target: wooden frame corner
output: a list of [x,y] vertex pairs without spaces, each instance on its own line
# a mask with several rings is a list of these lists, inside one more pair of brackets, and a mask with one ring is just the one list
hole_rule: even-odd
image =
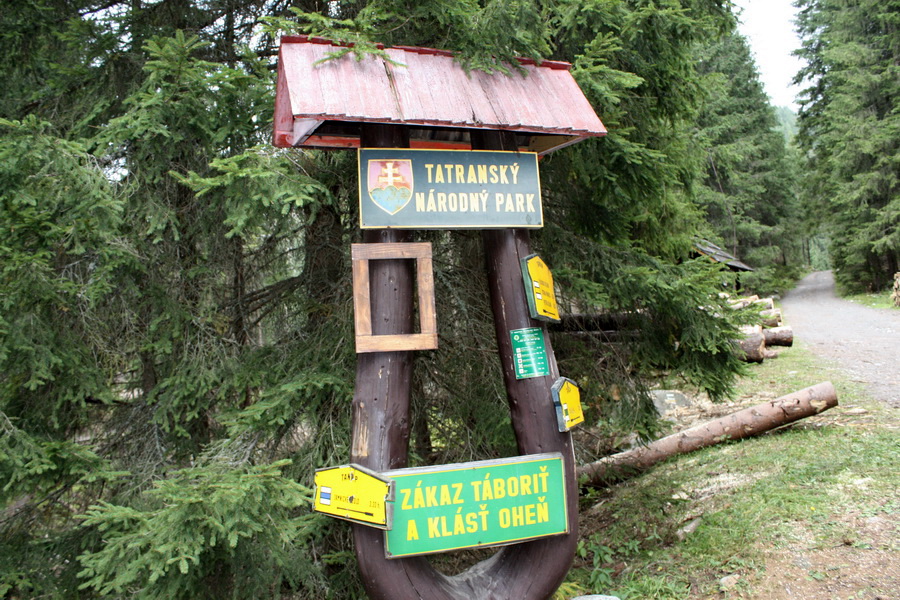
[[[390,243],[352,244],[351,249],[356,353],[421,350],[430,350],[438,347],[431,244],[427,242],[419,243]],[[416,261],[416,280],[419,304],[419,333],[376,335],[372,333],[369,260],[389,260],[391,259],[411,259]]]

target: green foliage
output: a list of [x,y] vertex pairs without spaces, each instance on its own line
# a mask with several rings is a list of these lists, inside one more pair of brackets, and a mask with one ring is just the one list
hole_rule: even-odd
[[5,483],[0,490],[0,497],[5,503],[24,494],[35,494],[45,498],[58,494],[75,485],[84,485],[113,480],[124,473],[111,471],[108,462],[87,447],[71,442],[38,439],[15,427],[5,415],[0,414],[0,472]]
[[[4,480],[2,499],[15,509],[0,522],[4,560],[0,588],[16,596],[58,596],[76,587],[75,558],[82,553],[96,593],[120,595],[146,584],[145,596],[196,596],[202,588],[239,597],[277,594],[282,585],[323,598],[322,571],[270,533],[323,535],[334,527],[297,516],[296,491],[286,478],[258,487],[273,460],[293,478],[311,479],[313,468],[336,462],[344,447],[307,435],[316,427],[349,426],[347,345],[310,343],[308,336],[341,339],[349,319],[311,321],[323,296],[315,300],[303,291],[319,284],[303,251],[324,247],[315,228],[334,213],[327,175],[315,179],[303,173],[331,165],[332,159],[267,150],[260,146],[271,115],[271,77],[264,64],[247,54],[238,68],[196,58],[210,47],[195,37],[177,33],[173,39],[149,38],[145,78],[122,104],[124,110],[86,141],[67,141],[50,135],[51,126],[34,119],[1,122],[0,223],[4,231],[0,285],[0,415],[5,423],[0,465]],[[190,529],[160,530],[152,548],[125,541],[107,552],[126,552],[128,563],[110,562],[98,537],[105,518],[103,537],[138,535],[133,528],[195,518],[190,506],[206,517],[203,536],[193,540]],[[234,460],[192,475],[205,482],[190,495],[191,471],[172,471],[198,455],[226,452]],[[72,518],[91,503],[101,506],[90,513],[95,525],[75,535]],[[219,419],[247,410],[233,434]],[[297,467],[276,460],[308,446]],[[305,385],[289,365],[306,364],[312,371]],[[257,400],[270,411],[262,422],[252,419]],[[213,493],[230,485],[243,486],[244,494]],[[217,527],[228,529],[217,541],[206,535]],[[172,554],[167,543],[181,545],[184,556]],[[154,512],[167,500],[173,512]],[[83,148],[93,147],[100,158],[89,156]],[[178,557],[171,573],[165,560]],[[157,492],[142,493],[155,480]],[[185,574],[180,556],[192,566]],[[324,542],[324,555],[335,542]]]
[[839,287],[852,291],[876,290],[886,288],[900,267],[900,181],[897,159],[900,142],[900,114],[897,109],[897,99],[900,95],[897,67],[900,50],[897,45],[900,2],[820,0],[801,0],[798,25],[804,43],[799,55],[808,63],[796,79],[808,85],[803,94],[798,141],[807,154],[806,199],[811,209],[821,220],[831,240],[830,253]]
[[[842,403],[860,403],[870,412],[862,418],[828,412],[771,435],[716,446],[691,454],[679,456],[636,478],[582,495],[582,514],[592,516],[582,520],[582,537],[575,565],[566,579],[586,589],[593,579],[602,585],[585,592],[612,594],[624,600],[666,600],[716,596],[722,576],[737,573],[746,586],[741,593],[747,597],[762,597],[771,580],[762,572],[773,556],[800,539],[823,549],[849,543],[867,543],[866,534],[853,525],[858,515],[895,511],[896,470],[884,467],[899,455],[892,431],[897,422],[891,408],[860,396],[859,387],[806,351],[796,348],[785,349],[777,361],[766,361],[740,380],[740,390],[749,406],[772,393],[780,395],[826,379],[833,380]],[[866,480],[864,487],[847,483]],[[598,566],[604,573],[594,574]]]
[[725,309],[726,305],[718,292],[727,287],[732,275],[706,260],[692,260],[676,265],[629,250],[595,247],[567,238],[568,253],[560,251],[565,262],[553,268],[565,290],[574,297],[610,312],[626,316],[626,330],[636,330],[628,362],[631,367],[648,376],[655,370],[667,371],[674,376],[682,376],[692,385],[705,388],[714,398],[728,394],[734,373],[740,369],[730,349],[731,342],[737,334],[740,314]]
[[[90,321],[98,304],[113,288],[111,272],[120,261],[123,250],[115,235],[122,213],[122,203],[96,162],[76,143],[62,140],[50,134],[51,125],[30,117],[21,122],[0,120],[0,228],[4,233],[0,243],[0,388],[4,401],[0,407],[10,417],[25,419],[29,425],[55,429],[72,427],[82,418],[79,409],[89,397],[109,401],[108,380],[95,366],[95,358],[83,341],[97,340],[101,332],[93,330]],[[33,403],[42,406],[38,412],[30,408]]]
[[[275,30],[300,31],[352,42],[357,56],[379,51],[377,43],[427,46],[454,50],[465,67],[515,73],[515,56],[571,61],[573,73],[611,133],[558,153],[541,163],[547,228],[533,239],[555,272],[568,305],[625,316],[626,326],[614,344],[561,331],[551,334],[563,372],[583,384],[592,421],[613,437],[651,434],[655,426],[645,378],[665,375],[724,396],[740,368],[730,349],[740,314],[724,309],[717,294],[728,275],[689,257],[692,239],[705,227],[698,197],[706,148],[695,134],[707,83],[697,72],[697,46],[734,26],[728,3],[716,0],[615,1],[299,2],[289,11],[277,3],[114,2],[100,11],[95,3],[40,0],[0,13],[0,74],[7,82],[0,104],[0,327],[0,469],[5,508],[0,519],[0,594],[16,597],[247,597],[361,598],[347,525],[310,516],[307,505],[314,469],[348,461],[354,371],[349,244],[358,239],[354,155],[270,148]],[[498,367],[479,236],[469,232],[423,232],[434,247],[441,349],[416,356],[411,419],[411,463],[447,463],[516,453]]]
[[782,106],[775,108],[776,118],[778,122],[778,127],[781,131],[785,139],[785,143],[789,144],[794,140],[799,130],[797,118],[797,115],[793,109],[789,107]]
[[708,84],[709,93],[698,121],[697,137],[706,154],[704,186],[699,189],[698,197],[712,231],[711,237],[739,259],[756,269],[755,273],[741,276],[741,282],[748,291],[763,294],[780,293],[792,286],[794,273],[804,262],[803,249],[804,232],[796,190],[796,172],[792,166],[791,151],[785,148],[785,139],[776,129],[775,115],[763,91],[746,42],[737,33],[703,47],[701,70]]
[[[695,44],[733,25],[733,17],[716,2],[665,2],[658,4],[622,2],[561,2],[552,23],[557,47],[554,57],[573,62],[572,73],[594,106],[598,107],[609,133],[603,140],[585,142],[547,161],[541,172],[553,205],[561,211],[552,218],[578,233],[607,244],[617,244],[624,240],[647,254],[679,260],[689,252],[691,237],[702,224],[690,197],[699,166],[690,138],[691,123],[704,96],[696,70]],[[556,200],[553,192],[566,196]]]
[[784,266],[776,264],[772,266],[766,266],[758,268],[751,272],[743,272],[738,275],[741,285],[741,289],[751,291],[761,297],[770,297],[777,296],[793,288],[797,281],[803,276],[804,272],[798,265],[792,266]]
[[245,598],[277,595],[283,579],[314,571],[308,554],[298,548],[314,531],[315,517],[308,513],[298,514],[298,508],[311,502],[309,490],[282,476],[280,471],[289,461],[280,461],[266,465],[237,468],[224,461],[212,461],[208,464],[174,472],[147,492],[146,507],[138,508],[103,503],[90,507],[84,518],[84,527],[95,528],[103,535],[103,547],[78,557],[84,569],[78,575],[86,580],[80,588],[93,588],[102,595],[127,593],[134,598]]
[[329,58],[337,58],[352,53],[359,59],[366,54],[382,54],[376,44],[422,46],[459,51],[462,63],[468,68],[510,73],[510,65],[517,65],[516,57],[546,58],[550,51],[545,20],[549,11],[536,2],[499,0],[446,2],[438,0],[410,3],[400,0],[377,0],[370,2],[347,3],[332,7],[327,15],[291,7],[299,22],[276,18],[266,19],[270,32],[285,31],[298,32],[354,45],[350,48],[335,50]]

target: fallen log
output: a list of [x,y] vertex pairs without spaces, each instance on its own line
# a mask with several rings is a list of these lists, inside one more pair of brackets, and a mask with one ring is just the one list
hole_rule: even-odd
[[726,440],[736,440],[756,435],[816,414],[838,405],[836,392],[831,382],[824,382],[737,412],[727,416],[660,439],[641,447],[608,456],[594,462],[580,466],[576,472],[578,476],[587,478],[586,484],[595,485],[622,478],[676,455],[707,447]]
[[580,314],[566,314],[561,316],[560,322],[551,324],[550,328],[555,331],[580,332],[636,330],[647,317],[634,311],[633,313],[602,313]]
[[793,343],[793,329],[789,326],[782,326],[773,328],[763,329],[762,331],[764,338],[765,346],[785,346],[790,347]]
[[760,363],[764,361],[766,351],[765,340],[762,327],[758,326],[745,326],[740,329],[745,336],[736,342],[739,357],[746,362]]

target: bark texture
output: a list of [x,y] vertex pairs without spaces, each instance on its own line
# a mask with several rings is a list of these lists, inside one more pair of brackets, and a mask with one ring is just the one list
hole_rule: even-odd
[[746,326],[741,329],[745,336],[736,342],[739,349],[739,354],[742,360],[746,362],[761,363],[766,356],[765,351],[765,340],[761,326]]
[[766,347],[767,346],[792,346],[793,342],[793,329],[789,326],[783,326],[781,327],[770,328],[762,330]]
[[579,477],[585,476],[590,484],[598,484],[617,479],[647,468],[672,456],[707,447],[726,440],[736,440],[756,435],[813,415],[838,405],[836,390],[830,382],[823,382],[782,397],[737,412],[727,416],[660,439],[645,446],[606,457],[598,461],[581,466],[577,471]]

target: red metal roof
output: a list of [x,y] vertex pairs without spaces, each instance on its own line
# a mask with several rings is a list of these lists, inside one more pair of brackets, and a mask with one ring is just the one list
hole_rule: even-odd
[[538,65],[533,60],[519,59],[526,75],[465,71],[449,52],[426,48],[398,47],[384,49],[395,65],[381,57],[369,55],[358,61],[351,54],[340,59],[324,60],[337,49],[331,41],[303,36],[290,36],[281,39],[276,97],[274,145],[281,147],[305,146],[359,148],[359,123],[369,122],[403,124],[423,130],[412,136],[411,147],[470,148],[465,128],[516,131],[522,149],[544,154],[586,138],[605,134],[606,130],[571,75],[568,63],[545,61]]

